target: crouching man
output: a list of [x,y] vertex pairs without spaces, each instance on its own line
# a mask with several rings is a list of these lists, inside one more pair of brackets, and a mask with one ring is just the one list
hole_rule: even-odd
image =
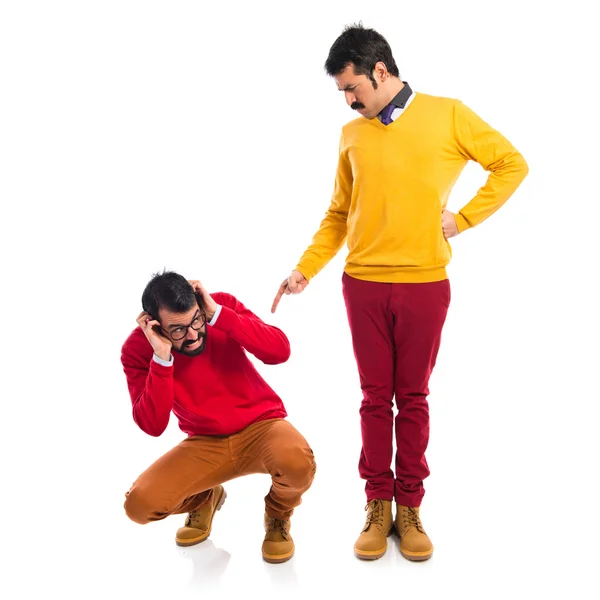
[[275,563],[288,561],[294,553],[294,543],[290,533],[290,517],[313,482],[316,467],[312,450],[302,435],[286,420],[287,414],[282,401],[259,374],[246,354],[250,353],[267,365],[284,363],[290,355],[289,341],[281,330],[265,323],[229,293],[209,294],[199,281],[189,281],[173,271],[153,276],[142,294],[143,311],[137,318],[138,326],[123,344],[121,358],[133,406],[133,417],[137,425],[149,435],[159,436],[166,430],[171,412],[178,418],[180,428],[188,437],[160,458],[139,476],[126,495],[125,511],[132,520],[141,524],[163,519],[172,514],[188,513],[184,525],[176,532],[176,543],[182,547],[197,544],[209,538],[215,513],[224,504],[226,493],[222,484],[231,479],[255,473],[270,474],[272,485],[265,499],[265,538],[261,547],[264,561]]

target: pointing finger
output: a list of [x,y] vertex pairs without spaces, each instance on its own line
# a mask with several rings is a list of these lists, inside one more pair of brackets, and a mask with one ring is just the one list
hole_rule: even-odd
[[288,287],[288,283],[287,278],[280,286],[276,296],[273,302],[271,310],[272,313],[275,313],[277,307],[280,301],[282,296],[286,293]]

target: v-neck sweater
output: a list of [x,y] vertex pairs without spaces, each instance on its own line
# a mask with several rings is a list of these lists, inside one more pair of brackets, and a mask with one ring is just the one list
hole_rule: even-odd
[[398,119],[386,126],[378,119],[357,118],[342,127],[338,164],[332,201],[317,233],[296,267],[310,281],[347,242],[348,252],[344,271],[355,278],[378,282],[432,282],[447,278],[446,269],[452,254],[450,243],[444,236],[441,225],[441,213],[446,207],[451,190],[469,160],[477,161],[489,174],[487,181],[476,194],[455,216],[459,232],[479,224],[501,207],[515,191],[527,174],[528,166],[523,157],[505,137],[458,100],[417,93]]

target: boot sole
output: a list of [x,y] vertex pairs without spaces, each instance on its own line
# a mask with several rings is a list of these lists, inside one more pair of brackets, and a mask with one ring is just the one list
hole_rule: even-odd
[[223,487],[223,493],[219,501],[215,510],[212,515],[207,532],[201,536],[197,538],[189,539],[181,539],[176,537],[176,544],[179,546],[185,547],[199,544],[208,539],[212,530],[212,522],[217,511],[220,511],[225,501],[227,494]]
[[432,557],[433,551],[420,553],[408,553],[400,548],[400,551],[403,557],[411,561],[416,562],[429,560]]
[[263,560],[271,564],[279,564],[287,561],[291,559],[294,554],[295,549],[290,552],[284,555],[270,555],[263,553]]
[[[354,552],[356,557],[362,560],[376,560],[382,557],[386,553],[387,549],[387,539],[386,544],[382,549],[374,551],[361,551],[354,548]],[[389,531],[386,537],[390,537],[394,531],[394,527],[392,526]]]
[[369,552],[361,551],[357,551],[355,548],[354,552],[356,557],[362,560],[376,560],[380,558],[385,554],[387,550],[387,546],[381,550],[375,551],[367,551]]

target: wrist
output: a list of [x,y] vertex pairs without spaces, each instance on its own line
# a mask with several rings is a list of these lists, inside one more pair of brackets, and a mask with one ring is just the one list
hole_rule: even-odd
[[155,349],[155,353],[157,357],[166,362],[169,362],[171,359],[171,352],[169,348],[168,350],[164,350],[156,351]]
[[218,310],[218,305],[216,305],[210,309],[206,309],[206,323],[210,323],[213,319]]

